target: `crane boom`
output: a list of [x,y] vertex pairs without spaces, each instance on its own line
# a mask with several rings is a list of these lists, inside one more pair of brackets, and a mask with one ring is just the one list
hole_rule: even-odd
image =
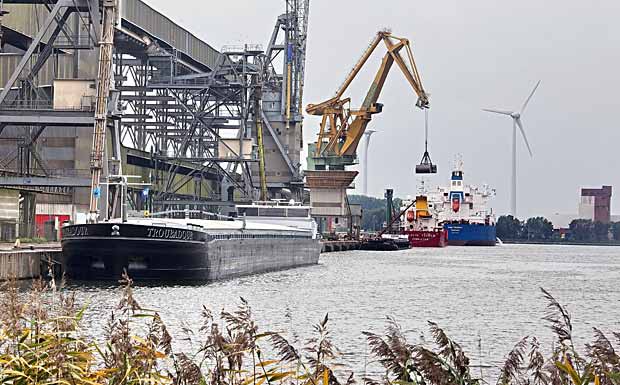
[[[347,165],[353,164],[355,160],[357,147],[373,114],[382,112],[382,106],[378,100],[388,74],[394,63],[398,66],[417,96],[416,106],[423,109],[429,107],[429,98],[422,85],[421,79],[415,63],[408,39],[397,37],[386,31],[379,31],[346,78],[342,85],[338,89],[335,96],[321,103],[308,105],[306,112],[312,115],[322,116],[319,134],[315,147],[314,157],[319,165],[328,165],[336,169],[343,169]],[[351,100],[342,97],[347,89],[382,40],[387,50],[385,55],[362,104],[359,109],[345,109],[345,105]],[[404,47],[408,60],[406,61],[400,53]]]
[[336,93],[335,98],[340,98],[346,90],[350,84],[357,75],[368,59],[382,40],[382,33],[378,33],[373,39],[358,61],[349,73],[345,79],[345,80]]
[[299,37],[298,45],[299,43],[298,72],[298,88],[299,92],[297,109],[301,112],[303,108],[302,104],[303,96],[303,91],[305,76],[305,65],[308,30],[309,6],[310,0],[303,0],[298,3],[298,15]]

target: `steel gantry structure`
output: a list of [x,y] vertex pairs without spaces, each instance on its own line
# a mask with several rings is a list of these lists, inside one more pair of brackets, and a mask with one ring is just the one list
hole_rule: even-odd
[[[282,197],[291,197],[301,200],[304,186],[300,155],[303,148],[303,95],[305,71],[306,47],[308,32],[309,0],[286,0],[286,12],[278,17],[264,54],[265,62],[263,67],[262,106],[261,116],[266,128],[264,142],[266,171],[266,182],[271,196]],[[254,183],[257,183],[258,172],[254,172]],[[288,193],[281,196],[283,191]]]
[[[0,186],[31,186],[43,191],[50,186],[65,187],[72,202],[82,210],[87,206],[104,218],[118,211],[119,187],[109,182],[109,177],[124,174],[140,177],[142,185],[129,189],[127,196],[132,208],[157,210],[217,208],[257,198],[262,186],[263,195],[278,196],[289,190],[300,196],[303,187],[299,156],[302,147],[301,112],[309,0],[286,0],[286,13],[278,17],[273,33],[265,51],[260,46],[224,47],[220,53],[140,0],[4,0],[0,13],[3,49],[0,54]],[[105,48],[106,12],[115,6],[109,79],[100,68],[104,56],[99,51]],[[40,27],[35,29],[30,22],[34,14]]]

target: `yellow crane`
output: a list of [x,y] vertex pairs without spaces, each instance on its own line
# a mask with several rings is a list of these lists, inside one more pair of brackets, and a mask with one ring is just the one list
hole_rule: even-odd
[[[316,170],[344,170],[345,166],[355,164],[356,156],[356,150],[364,132],[373,115],[382,111],[383,104],[377,102],[392,64],[396,63],[413,89],[418,98],[415,105],[420,108],[424,109],[429,107],[429,97],[423,87],[414,59],[408,39],[397,37],[386,31],[379,31],[361,57],[332,98],[318,104],[309,104],[305,110],[308,114],[322,117],[317,141],[311,154]],[[350,103],[350,98],[342,98],[345,91],[381,42],[383,42],[387,50],[373,81],[360,108],[356,109],[347,108]],[[400,54],[404,47],[407,61]]]

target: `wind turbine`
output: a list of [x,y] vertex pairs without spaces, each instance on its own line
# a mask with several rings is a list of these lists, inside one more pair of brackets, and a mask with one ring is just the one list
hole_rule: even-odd
[[370,138],[372,134],[377,131],[370,129],[366,129],[363,135],[366,137],[364,149],[364,153],[363,176],[363,195],[368,197],[368,153]]
[[517,214],[517,177],[516,173],[517,165],[517,157],[516,153],[517,141],[517,127],[519,128],[531,158],[533,156],[532,151],[525,133],[521,119],[524,111],[540,83],[540,79],[534,87],[521,108],[518,112],[513,111],[490,109],[482,109],[485,111],[510,116],[513,120],[512,143],[512,170],[511,203],[511,213],[515,218]]

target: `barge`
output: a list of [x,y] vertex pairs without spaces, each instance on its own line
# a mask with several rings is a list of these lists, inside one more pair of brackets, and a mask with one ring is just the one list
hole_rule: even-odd
[[67,225],[62,228],[63,262],[67,276],[74,279],[116,280],[120,278],[124,270],[134,280],[214,280],[317,264],[321,247],[315,224],[310,215],[310,207],[277,203],[249,205],[241,207],[242,217],[223,220],[156,218],[142,218],[116,219],[98,223]]

